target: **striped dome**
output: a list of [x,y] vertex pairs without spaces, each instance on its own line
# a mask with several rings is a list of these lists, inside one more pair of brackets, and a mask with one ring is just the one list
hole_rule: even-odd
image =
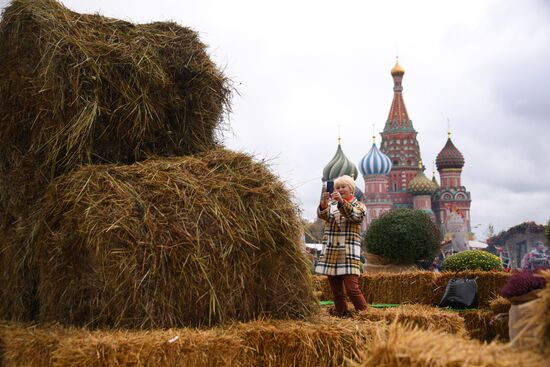
[[351,177],[355,180],[358,175],[358,170],[356,166],[345,156],[341,148],[340,143],[334,156],[331,160],[325,167],[323,171],[323,182],[332,181],[340,176],[347,175]]
[[362,159],[359,167],[362,175],[365,176],[375,174],[382,174],[386,175],[390,173],[392,166],[391,161],[388,156],[383,153],[377,148],[376,144],[373,143],[372,147],[370,150]]
[[462,154],[454,145],[449,137],[446,144],[437,156],[436,161],[436,165],[438,170],[444,169],[455,168],[462,168],[464,165],[464,158]]
[[410,182],[408,187],[408,191],[413,195],[430,195],[434,193],[438,188],[434,182],[426,177],[423,171],[421,169],[416,176]]

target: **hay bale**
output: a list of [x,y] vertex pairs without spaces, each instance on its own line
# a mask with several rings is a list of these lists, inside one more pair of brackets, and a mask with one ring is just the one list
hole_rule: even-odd
[[46,194],[36,233],[36,250],[33,258],[39,271],[40,320],[95,327],[117,327],[140,328],[212,325],[234,319],[245,322],[264,314],[274,318],[305,317],[318,310],[305,257],[299,247],[301,223],[290,193],[262,162],[255,162],[249,155],[223,150],[213,150],[198,156],[153,160],[126,166],[107,165],[83,167],[77,171],[54,181]]
[[503,272],[468,271],[454,273],[446,272],[438,273],[427,271],[414,271],[410,272],[390,273],[362,273],[358,282],[368,303],[386,303],[401,304],[405,303],[416,304],[438,305],[444,293],[448,280],[452,277],[477,277],[478,291],[478,302],[480,307],[487,307],[490,301],[496,297],[500,289],[505,283],[510,274]]
[[363,273],[360,278],[360,284],[364,295],[368,303],[380,303],[401,304],[405,303],[424,304],[435,304],[432,302],[434,290],[437,286],[435,273],[423,271],[411,271],[409,272],[387,273]]
[[490,301],[489,306],[493,313],[497,315],[500,314],[505,313],[507,314],[510,309],[511,305],[511,303],[508,299],[501,296],[498,296],[498,297]]
[[0,26],[0,138],[1,142],[0,193],[12,220],[29,213],[28,206],[38,199],[51,178],[70,171],[81,165],[103,163],[131,163],[142,160],[151,155],[166,156],[194,154],[218,146],[218,134],[223,113],[228,110],[231,90],[229,82],[208,56],[206,49],[195,31],[170,22],[138,25],[97,15],[84,15],[71,11],[54,0],[14,0],[4,9]]
[[330,285],[326,276],[322,275],[313,275],[313,285],[315,292],[319,293],[318,299],[321,300],[331,300],[332,298],[332,292],[330,288]]
[[473,340],[468,340],[459,336],[436,331],[416,329],[411,330],[399,324],[394,324],[387,333],[378,333],[372,341],[368,343],[356,362],[350,365],[357,367],[395,367],[399,366],[416,367],[450,367],[465,366],[488,367],[533,366],[548,366],[547,360],[534,353],[516,351],[505,345],[497,343],[486,344]]
[[466,329],[470,337],[482,341],[491,341],[495,339],[496,335],[493,326],[492,320],[494,316],[494,312],[487,310],[469,310],[465,311],[459,311],[460,316],[464,319]]
[[61,341],[66,338],[74,334],[73,330],[63,328],[56,325],[47,325],[39,326],[30,324],[18,323],[0,323],[0,345],[3,345],[3,356],[0,365],[5,366],[22,366],[35,367],[52,366],[52,356],[55,350],[57,350]]
[[4,366],[27,366],[32,367],[55,366],[174,366],[233,366],[237,360],[244,352],[243,342],[237,336],[220,329],[203,330],[187,329],[174,329],[134,332],[126,330],[106,331],[90,331],[85,329],[65,328],[54,325],[36,326],[20,324],[0,325],[0,342],[5,342],[6,348]]
[[429,306],[416,304],[418,305],[406,305],[382,309],[371,307],[366,310],[353,314],[353,319],[357,320],[384,321],[389,324],[394,323],[399,323],[414,326],[425,329],[439,330],[454,334],[462,335],[466,335],[464,319],[455,313]]
[[164,330],[139,331],[117,330],[98,330],[92,331],[82,328],[64,328],[54,325],[35,326],[22,324],[0,325],[0,345],[5,342],[6,352],[5,366],[158,366],[288,366],[342,366],[357,353],[377,334],[388,328],[385,324],[371,322],[318,317],[308,322],[283,320],[262,320],[240,324],[232,324],[227,327],[202,330],[184,328]]
[[135,332],[124,330],[91,332],[81,331],[72,337],[66,338],[59,344],[59,348],[52,354],[53,365],[64,366],[175,366],[229,366],[234,365],[244,350],[241,340],[221,329],[202,330],[188,329],[169,329]]
[[243,324],[236,327],[236,333],[246,346],[246,352],[239,361],[238,366],[344,366],[351,359],[373,338],[375,333],[388,328],[384,323],[377,323],[368,321],[344,320],[331,317],[321,317],[310,322],[290,321],[265,321]]
[[29,259],[32,255],[27,241],[28,237],[28,231],[18,223],[12,227],[2,227],[0,224],[0,319],[23,321],[30,321],[36,318],[38,311],[38,305],[35,297],[37,284],[36,269],[33,269]]
[[415,265],[410,265],[388,264],[384,265],[380,264],[371,264],[367,263],[364,267],[364,272],[369,273],[394,273],[409,272],[414,271],[420,269]]
[[509,331],[509,318],[508,314],[498,314],[493,316],[490,322],[493,338],[492,340],[497,340],[503,342],[510,342]]

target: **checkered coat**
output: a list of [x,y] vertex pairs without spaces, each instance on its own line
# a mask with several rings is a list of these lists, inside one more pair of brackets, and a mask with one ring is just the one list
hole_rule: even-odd
[[323,246],[321,255],[315,267],[315,273],[334,276],[352,274],[360,275],[362,267],[361,256],[361,225],[366,213],[366,208],[363,203],[354,198],[350,202],[344,201],[343,203],[331,202],[327,208],[323,209],[319,207],[317,213],[319,218],[325,220],[325,228],[323,238]]

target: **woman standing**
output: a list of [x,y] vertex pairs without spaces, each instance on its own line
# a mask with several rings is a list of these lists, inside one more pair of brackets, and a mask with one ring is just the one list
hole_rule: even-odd
[[358,279],[362,269],[361,256],[361,224],[364,218],[366,211],[364,204],[358,201],[354,196],[355,188],[355,181],[349,176],[345,175],[337,178],[334,182],[334,192],[330,194],[326,191],[323,191],[318,211],[318,217],[325,221],[325,228],[323,238],[323,247],[321,256],[315,268],[316,273],[327,275],[332,292],[335,305],[336,316],[344,317],[349,316],[346,299],[346,293],[357,311],[365,310],[368,306],[360,289]]

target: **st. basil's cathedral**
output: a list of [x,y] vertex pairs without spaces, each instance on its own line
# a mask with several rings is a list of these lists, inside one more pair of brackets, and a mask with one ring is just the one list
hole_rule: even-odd
[[[412,208],[422,210],[432,217],[439,229],[442,237],[451,240],[455,251],[463,249],[467,240],[467,235],[471,232],[470,215],[471,195],[461,183],[461,174],[464,163],[464,156],[454,145],[449,132],[447,141],[435,160],[440,179],[439,185],[434,175],[431,180],[425,176],[416,131],[409,116],[404,102],[402,81],[405,71],[397,61],[391,72],[394,94],[388,117],[381,135],[380,150],[376,145],[374,135],[372,148],[360,161],[359,170],[364,180],[364,191],[357,190],[356,195],[368,208],[363,228],[366,229],[370,223],[384,213],[395,208]],[[357,167],[345,156],[339,141],[336,154],[323,170],[323,182],[331,181],[342,175],[348,175],[356,179],[359,173]]]

